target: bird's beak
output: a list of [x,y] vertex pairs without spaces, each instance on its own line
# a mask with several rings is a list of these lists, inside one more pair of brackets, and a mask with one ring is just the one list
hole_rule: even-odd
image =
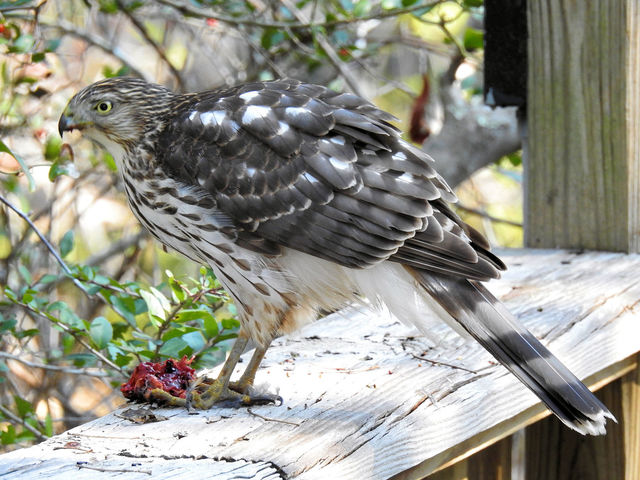
[[71,130],[71,126],[73,123],[71,117],[67,116],[66,113],[63,113],[60,118],[58,124],[58,129],[60,136],[61,137],[62,137],[64,132],[68,130]]
[[80,130],[84,128],[90,124],[90,122],[86,122],[78,121],[74,116],[69,107],[67,107],[61,116],[58,123],[58,130],[61,137],[65,131],[71,131],[75,129]]

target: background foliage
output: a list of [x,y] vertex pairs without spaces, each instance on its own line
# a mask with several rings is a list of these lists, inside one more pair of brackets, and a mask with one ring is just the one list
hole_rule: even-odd
[[[371,99],[400,118],[399,124],[417,142],[436,136],[443,123],[469,117],[485,126],[492,113],[480,105],[482,52],[482,0],[433,1],[423,0],[83,0],[0,1],[0,328],[0,441],[4,449],[29,444],[100,415],[122,403],[117,387],[139,361],[194,355],[196,369],[219,363],[238,326],[234,308],[209,270],[192,264],[152,242],[128,211],[111,156],[79,138],[71,139],[73,151],[58,137],[56,122],[67,100],[81,87],[103,77],[134,74],[184,92],[286,76],[352,91]],[[519,154],[496,160],[482,190],[473,179],[459,190],[464,213],[496,243],[519,243]],[[498,203],[494,197],[507,186],[507,202]],[[494,195],[484,202],[486,191]]]

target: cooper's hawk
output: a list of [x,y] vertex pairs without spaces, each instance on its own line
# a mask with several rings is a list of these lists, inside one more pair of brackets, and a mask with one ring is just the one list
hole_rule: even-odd
[[[455,328],[469,333],[526,385],[569,427],[583,433],[602,434],[610,412],[581,382],[512,316],[480,282],[497,277],[505,265],[491,252],[484,237],[460,219],[447,204],[457,198],[433,167],[430,156],[401,139],[399,131],[389,123],[395,118],[357,96],[291,80],[251,83],[232,88],[182,95],[135,78],[115,78],[95,83],[74,96],[59,121],[59,131],[78,129],[111,152],[117,162],[131,210],[157,239],[193,260],[210,266],[237,305],[242,330],[217,380],[202,395],[194,394],[193,403],[206,408],[219,400],[241,396],[250,402],[251,387],[258,365],[275,334],[290,331],[313,319],[319,309],[334,310],[365,298],[387,305],[398,317],[425,330],[424,309],[429,308]],[[250,337],[259,345],[239,382],[230,383],[230,376]]]

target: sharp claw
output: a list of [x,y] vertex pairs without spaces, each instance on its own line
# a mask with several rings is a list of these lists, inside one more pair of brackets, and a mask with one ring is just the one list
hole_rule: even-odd
[[283,403],[283,399],[281,396],[273,394],[266,393],[264,394],[248,394],[243,396],[243,404],[247,406],[260,405],[270,405],[281,406]]

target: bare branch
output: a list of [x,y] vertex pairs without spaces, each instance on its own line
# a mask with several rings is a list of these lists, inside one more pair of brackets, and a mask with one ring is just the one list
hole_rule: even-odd
[[163,48],[152,39],[144,26],[126,7],[121,0],[116,0],[116,3],[121,12],[127,17],[136,29],[147,43],[152,46],[160,58],[168,67],[176,79],[178,90],[182,90],[184,83],[181,74],[169,60]]
[[21,425],[27,430],[34,434],[39,440],[43,441],[48,439],[49,437],[43,434],[23,419],[19,417],[14,414],[8,409],[1,404],[0,405],[0,411],[2,414],[13,422]]
[[14,303],[37,316],[46,320],[54,324],[73,337],[74,339],[91,353],[107,365],[121,374],[123,378],[127,378],[127,373],[120,367],[114,363],[82,339],[78,333],[67,325],[55,319],[53,319],[27,304],[16,301],[15,300]]
[[263,28],[294,29],[309,29],[313,27],[321,27],[326,28],[349,24],[364,22],[371,20],[381,19],[393,17],[431,7],[444,2],[444,0],[438,0],[431,2],[421,2],[410,7],[386,10],[382,10],[374,14],[358,17],[352,17],[317,23],[311,22],[307,19],[302,19],[298,18],[299,23],[293,22],[269,22],[246,18],[236,17],[232,17],[216,14],[213,10],[198,9],[187,4],[183,3],[174,2],[170,0],[156,0],[160,3],[173,8],[186,16],[202,18],[206,19],[211,18],[230,25],[239,26],[243,25]]
[[98,48],[119,61],[133,74],[143,79],[150,80],[142,71],[135,67],[131,61],[102,38],[87,31],[79,31],[73,24],[62,19],[58,19],[56,24],[40,21],[39,26],[49,29],[54,29],[66,34],[82,39],[90,45]]
[[[37,235],[62,268],[69,276],[73,273],[55,249],[44,235],[24,212],[23,212],[2,195],[0,193],[0,201],[12,210],[26,222],[29,226]],[[84,292],[84,287],[80,285],[79,286]]]
[[506,219],[500,218],[490,215],[483,211],[478,209],[472,208],[459,203],[455,204],[455,208],[471,214],[479,216],[488,220],[495,223],[500,223],[520,228],[523,228],[523,224],[518,222],[513,221]]
[[[314,37],[318,43],[323,49],[331,62],[341,74],[353,92],[362,97],[364,97],[364,95],[357,80],[348,69],[324,34],[317,31],[313,32]],[[289,0],[280,0],[283,5],[303,24],[308,23],[308,20],[305,14],[301,11]]]
[[53,365],[31,362],[19,356],[10,354],[10,353],[0,351],[0,358],[16,361],[31,368],[36,368],[51,371],[56,371],[69,374],[98,377],[109,377],[109,374],[105,372],[95,371],[97,369],[87,368],[76,368],[64,366]]
[[141,230],[136,234],[123,238],[113,243],[103,251],[93,255],[87,259],[84,263],[90,266],[100,265],[113,256],[123,252],[123,251],[132,246],[137,244],[142,239],[148,236],[147,230]]

